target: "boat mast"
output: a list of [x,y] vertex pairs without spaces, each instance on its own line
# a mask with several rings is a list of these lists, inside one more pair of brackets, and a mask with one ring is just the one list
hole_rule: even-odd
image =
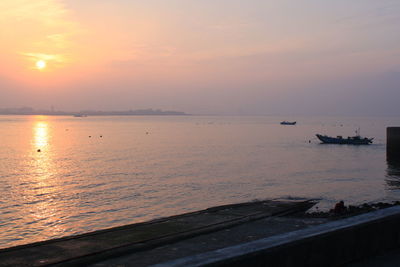
[[360,128],[359,126],[358,129],[356,129],[355,133],[357,134],[355,135],[360,137]]

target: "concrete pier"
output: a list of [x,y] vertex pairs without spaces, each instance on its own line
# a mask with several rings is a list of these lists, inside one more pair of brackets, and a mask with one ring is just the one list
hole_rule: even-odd
[[205,210],[169,217],[149,222],[135,224],[74,236],[15,247],[0,250],[0,266],[79,266],[102,267],[130,266],[139,267],[149,266],[166,267],[201,266],[308,266],[345,266],[350,263],[359,262],[373,255],[400,247],[400,205],[344,219],[332,218],[311,218],[299,215],[316,203],[312,200],[266,200],[261,201],[214,207]]
[[[85,266],[107,260],[120,258],[124,255],[136,255],[148,251],[152,252],[156,248],[192,238],[231,228],[238,225],[273,217],[286,215],[305,211],[314,205],[316,201],[308,200],[267,200],[214,207],[205,210],[169,217],[148,222],[129,225],[103,230],[85,234],[19,246],[0,250],[0,266]],[[155,264],[164,261],[169,258],[158,252],[149,256],[139,257],[143,260],[154,260],[149,264]],[[290,222],[284,231],[293,230],[294,224]],[[138,266],[147,266],[148,262],[139,264],[139,260],[133,265]],[[197,242],[192,249],[200,247]]]
[[396,159],[400,159],[400,127],[387,127],[387,155],[388,161],[395,161]]
[[[314,226],[261,239],[204,253],[190,256],[154,265],[153,267],[222,266],[236,267],[257,266],[295,267],[326,266],[344,266],[360,261],[373,255],[394,249],[399,248],[400,244],[400,230],[398,226],[400,222],[400,205],[365,214]],[[388,266],[384,259],[382,266]]]

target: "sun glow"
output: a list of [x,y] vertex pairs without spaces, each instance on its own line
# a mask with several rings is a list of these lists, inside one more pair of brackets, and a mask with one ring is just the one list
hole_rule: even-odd
[[40,60],[36,62],[36,65],[37,69],[42,70],[47,67],[45,66],[47,65],[45,61],[44,60]]

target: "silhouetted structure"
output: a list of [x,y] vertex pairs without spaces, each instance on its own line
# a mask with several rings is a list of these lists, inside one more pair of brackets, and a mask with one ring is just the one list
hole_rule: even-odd
[[400,127],[387,127],[387,156],[388,160],[395,160],[400,158]]
[[36,110],[30,107],[24,107],[20,108],[0,108],[0,115],[63,115],[68,116],[68,115],[81,117],[86,116],[137,116],[146,115],[144,116],[152,115],[161,116],[165,115],[176,116],[189,115],[184,112],[176,111],[165,111],[158,109],[144,109],[121,111],[105,111],[85,110],[77,112],[56,111],[53,107],[49,110]]
[[389,186],[395,189],[400,189],[400,127],[388,127],[387,130],[387,177],[386,181]]

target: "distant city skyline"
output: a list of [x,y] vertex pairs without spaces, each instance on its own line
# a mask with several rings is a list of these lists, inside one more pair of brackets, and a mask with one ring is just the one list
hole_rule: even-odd
[[101,110],[91,110],[87,109],[77,110],[58,110],[51,106],[50,109],[35,109],[31,107],[7,108],[0,108],[0,115],[76,115],[78,114],[96,116],[113,116],[136,115],[187,115],[191,115],[181,111],[166,110],[147,108],[149,109],[140,109],[118,110],[111,110],[107,111]]
[[2,63],[0,67],[0,108],[30,106],[36,109],[80,110],[84,109],[109,111],[114,110],[145,109],[152,106],[165,110],[178,110],[194,114],[248,115],[345,115],[364,116],[381,115],[400,116],[397,100],[400,96],[400,2],[393,0],[322,1],[318,0],[283,1],[261,0],[240,1],[236,0],[204,1],[188,0],[114,1],[92,0],[1,0],[0,5],[0,35]]

